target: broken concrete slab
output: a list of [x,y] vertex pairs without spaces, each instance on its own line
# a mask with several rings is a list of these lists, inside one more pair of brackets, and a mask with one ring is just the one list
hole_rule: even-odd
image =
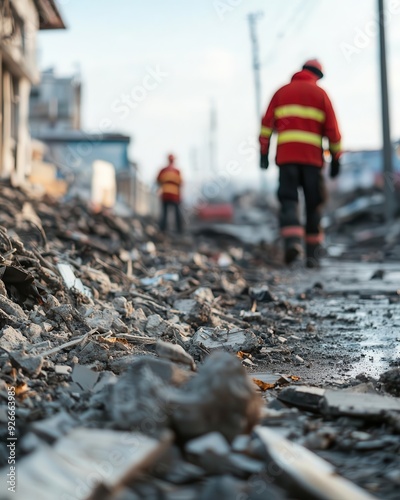
[[27,321],[28,317],[26,313],[24,311],[19,305],[12,301],[7,297],[0,294],[0,309],[2,310],[7,314],[13,317],[22,322]]
[[69,264],[60,262],[57,265],[58,270],[66,285],[69,289],[73,289],[84,295],[87,295],[90,299],[92,296],[91,291],[86,287],[85,287],[80,279],[76,277],[74,272],[72,268]]
[[220,349],[224,349],[233,352],[243,351],[250,352],[260,346],[259,339],[249,330],[245,330],[238,328],[234,328],[230,330],[219,328],[200,327],[193,336],[193,343],[199,346],[203,346],[211,351]]
[[281,484],[292,482],[293,486],[293,493],[296,492],[296,496],[307,498],[317,498],[323,500],[351,499],[356,500],[373,500],[372,496],[365,491],[337,475],[333,466],[305,448],[287,440],[274,431],[264,427],[259,426],[255,428],[255,433],[264,445],[269,468],[277,467],[278,471],[276,476]]
[[28,344],[28,339],[19,331],[10,326],[5,326],[1,332],[0,337],[0,347],[8,351],[12,351],[25,348]]
[[9,355],[13,365],[23,370],[25,373],[33,378],[37,377],[40,373],[42,369],[44,360],[42,356],[31,356],[27,355],[23,352],[10,352]]
[[54,370],[57,375],[63,375],[67,376],[71,375],[72,371],[72,369],[70,366],[64,365],[55,365]]
[[[58,497],[61,491],[65,498],[72,498],[76,500],[84,500],[96,494],[96,488],[103,485],[113,493],[151,466],[165,451],[169,447],[172,440],[172,433],[165,433],[159,441],[139,434],[97,429],[76,428],[67,435],[59,440],[53,448],[44,447],[19,462],[19,477],[18,486],[15,492],[9,492],[6,483],[7,476],[5,470],[1,470],[2,488],[4,500],[25,500],[29,498],[37,498],[43,500],[53,500]],[[114,453],[109,452],[114,449]]]
[[284,388],[278,395],[279,400],[287,404],[309,411],[320,412],[322,403],[326,390],[315,387],[303,386]]
[[97,382],[100,374],[92,370],[87,367],[78,364],[73,367],[71,379],[77,384],[84,390],[92,390]]
[[167,321],[164,320],[161,316],[157,314],[153,314],[148,317],[145,329],[146,333],[147,333],[153,337],[159,337],[163,335],[166,331],[169,325]]
[[174,302],[174,308],[182,314],[184,315],[184,319],[189,323],[199,326],[205,324],[209,323],[211,316],[211,308],[209,304],[205,301],[201,302],[193,299],[181,299]]
[[51,444],[61,437],[67,434],[75,427],[79,426],[79,421],[71,416],[67,412],[63,410],[51,417],[46,419],[34,422],[30,427],[30,431],[34,433]]
[[342,391],[326,390],[323,399],[321,408],[323,412],[333,416],[338,416],[342,415],[358,417],[368,419],[383,418],[386,412],[400,412],[400,398],[394,398],[377,394],[371,394],[349,393]]
[[359,417],[365,419],[370,419],[383,418],[386,412],[400,412],[400,398],[394,398],[378,394],[358,392],[350,392],[347,390],[336,390],[326,389],[304,386],[288,387],[278,394],[278,399],[286,404],[310,411],[322,413],[332,416],[346,416]]
[[88,309],[87,313],[89,313],[85,318],[87,325],[92,329],[97,329],[101,333],[106,333],[110,331],[113,325],[114,319],[118,317],[118,313],[115,311],[109,309],[99,310]]

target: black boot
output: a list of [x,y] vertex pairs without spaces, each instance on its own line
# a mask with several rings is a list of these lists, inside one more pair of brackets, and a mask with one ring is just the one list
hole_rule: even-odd
[[319,244],[307,244],[306,247],[306,267],[310,269],[316,269],[320,268],[320,258],[322,255],[323,251],[323,247]]
[[285,255],[284,257],[286,265],[289,265],[303,257],[304,253],[303,246],[298,239],[287,239],[285,242]]

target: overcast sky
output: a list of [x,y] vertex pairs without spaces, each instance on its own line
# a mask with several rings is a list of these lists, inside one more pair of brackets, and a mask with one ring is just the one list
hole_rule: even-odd
[[[68,26],[68,31],[41,32],[40,37],[40,64],[43,69],[53,66],[62,76],[80,68],[84,87],[83,125],[90,131],[104,131],[109,127],[132,136],[131,158],[138,162],[144,178],[151,181],[163,163],[168,152],[176,153],[186,178],[193,177],[194,164],[192,151],[197,151],[197,166],[202,173],[207,171],[209,109],[211,98],[215,101],[218,114],[218,165],[220,170],[233,172],[231,166],[239,164],[233,175],[242,181],[258,178],[258,160],[249,146],[257,140],[259,125],[256,117],[250,41],[247,13],[260,11],[265,13],[258,25],[262,66],[263,109],[276,89],[290,78],[309,57],[318,57],[323,62],[326,76],[320,83],[329,93],[336,108],[344,139],[344,145],[347,149],[380,147],[381,142],[376,10],[377,0],[95,0],[59,0],[59,5]],[[390,72],[390,84],[393,138],[400,138],[400,0],[386,0]]]

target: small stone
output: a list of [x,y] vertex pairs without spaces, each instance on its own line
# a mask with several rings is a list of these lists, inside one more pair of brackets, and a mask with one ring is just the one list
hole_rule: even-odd
[[185,448],[186,452],[196,455],[201,455],[207,452],[212,452],[217,455],[227,455],[230,451],[230,447],[227,441],[223,435],[218,432],[212,432],[195,439],[191,440],[186,444]]
[[61,375],[70,375],[72,371],[72,369],[70,366],[64,365],[56,365],[54,368],[56,374]]
[[149,316],[146,324],[146,328],[145,329],[148,334],[154,337],[158,337],[163,335],[166,331],[168,326],[168,324],[160,315],[156,314]]

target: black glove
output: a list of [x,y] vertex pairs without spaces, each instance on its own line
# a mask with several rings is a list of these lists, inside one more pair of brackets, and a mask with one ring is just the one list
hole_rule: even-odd
[[260,161],[260,168],[263,170],[267,170],[269,166],[269,163],[268,154],[261,154]]
[[330,177],[333,179],[337,177],[339,175],[340,171],[340,160],[337,158],[332,158],[330,170]]

